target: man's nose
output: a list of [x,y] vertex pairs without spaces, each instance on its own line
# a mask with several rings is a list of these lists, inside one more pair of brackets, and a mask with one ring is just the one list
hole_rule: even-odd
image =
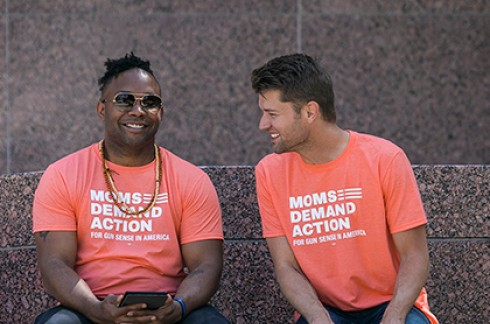
[[264,131],[268,130],[269,129],[271,124],[270,123],[270,119],[264,113],[260,119],[259,124],[259,130]]
[[135,101],[131,110],[130,109],[130,113],[143,114],[145,111],[141,104],[141,99],[135,99]]

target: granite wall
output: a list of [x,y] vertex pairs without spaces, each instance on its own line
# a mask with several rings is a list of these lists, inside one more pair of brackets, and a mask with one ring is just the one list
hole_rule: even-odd
[[[417,179],[429,222],[427,229],[431,266],[429,279],[426,286],[432,310],[442,324],[486,324],[490,315],[490,305],[488,295],[490,284],[490,166],[415,166],[414,171]],[[216,186],[222,209],[225,238],[225,257],[224,270],[220,288],[213,299],[213,303],[234,323],[292,323],[292,310],[281,296],[273,274],[272,263],[265,243],[262,238],[255,193],[255,180],[252,167],[205,167],[206,171]],[[42,172],[0,176],[0,225],[0,306],[0,323],[32,323],[34,315],[54,304],[43,291],[36,265],[36,258],[31,228],[31,213],[33,194]]]
[[488,129],[490,122],[490,2],[482,0],[449,1],[391,0],[356,1],[350,0],[211,0],[189,1],[153,0],[109,0],[89,1],[67,0],[0,0],[0,133],[0,174],[44,170],[50,162],[102,138],[102,126],[95,114],[95,105],[98,98],[97,79],[103,72],[103,62],[108,57],[118,57],[129,51],[150,59],[162,85],[167,110],[166,119],[158,136],[158,142],[184,158],[198,165],[254,165],[269,149],[268,139],[257,131],[259,115],[256,97],[249,84],[250,71],[274,56],[303,51],[322,60],[331,72],[335,85],[339,123],[342,127],[370,133],[391,139],[405,149],[412,163],[447,164],[490,164],[490,140]]

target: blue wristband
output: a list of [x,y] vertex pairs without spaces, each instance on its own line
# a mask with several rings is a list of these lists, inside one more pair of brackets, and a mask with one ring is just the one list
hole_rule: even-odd
[[176,297],[174,297],[174,301],[175,300],[181,305],[182,311],[182,319],[185,318],[186,314],[186,308],[184,303],[180,298]]

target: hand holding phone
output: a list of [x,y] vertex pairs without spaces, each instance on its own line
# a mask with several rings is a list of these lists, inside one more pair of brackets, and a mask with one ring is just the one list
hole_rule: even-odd
[[119,306],[119,307],[142,303],[146,304],[148,309],[152,310],[157,309],[164,305],[167,298],[167,292],[141,292],[129,291],[125,293],[125,294]]

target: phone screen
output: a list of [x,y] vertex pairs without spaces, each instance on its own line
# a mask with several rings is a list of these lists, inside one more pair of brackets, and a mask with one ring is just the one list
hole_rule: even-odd
[[126,292],[119,306],[124,306],[141,303],[145,303],[148,309],[157,309],[162,306],[165,302],[167,298],[167,292]]

